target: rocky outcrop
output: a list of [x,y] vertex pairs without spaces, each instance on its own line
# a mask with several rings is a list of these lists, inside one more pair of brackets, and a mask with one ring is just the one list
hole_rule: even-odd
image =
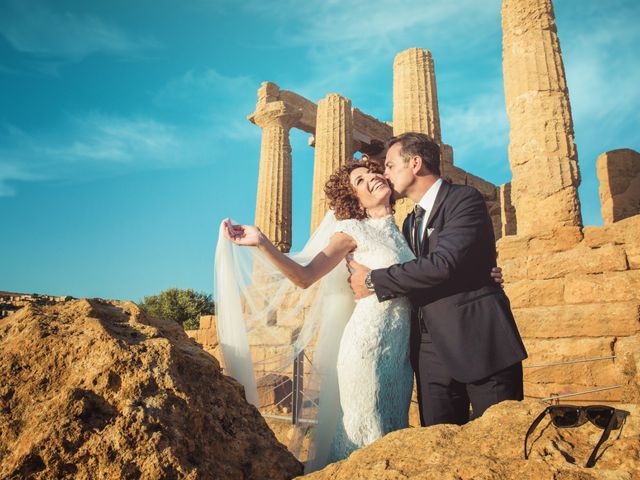
[[394,432],[366,447],[353,453],[348,459],[328,466],[323,470],[304,477],[310,479],[407,479],[411,478],[464,480],[469,479],[517,479],[521,480],[556,479],[588,480],[603,479],[631,479],[640,477],[640,410],[637,405],[618,406],[629,414],[622,429],[614,430],[609,439],[599,450],[600,455],[595,467],[588,469],[583,467],[603,431],[588,422],[579,428],[557,429],[550,425],[548,417],[542,421],[529,440],[529,461],[523,458],[523,443],[525,434],[532,421],[547,405],[530,400],[522,402],[504,402],[488,409],[482,417],[463,426],[443,425],[425,428],[411,428]]
[[146,317],[135,304],[92,300],[78,300],[53,306],[29,306],[0,321],[0,478],[146,478],[151,479],[290,478],[301,473],[301,465],[276,439],[256,409],[245,401],[242,387],[232,379],[223,375],[217,361],[188,338],[178,324]]

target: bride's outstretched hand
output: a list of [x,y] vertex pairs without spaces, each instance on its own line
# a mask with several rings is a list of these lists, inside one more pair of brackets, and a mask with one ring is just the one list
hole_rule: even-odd
[[244,225],[233,225],[229,219],[224,222],[225,227],[224,232],[226,237],[237,245],[248,246],[258,246],[262,235],[260,230],[256,226]]

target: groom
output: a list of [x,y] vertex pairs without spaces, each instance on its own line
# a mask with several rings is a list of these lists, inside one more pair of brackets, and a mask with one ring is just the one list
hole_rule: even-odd
[[490,406],[504,400],[519,400],[523,398],[522,361],[527,355],[512,315],[508,299],[502,289],[486,274],[496,263],[495,237],[483,197],[477,190],[469,186],[453,185],[440,178],[440,147],[426,135],[418,133],[405,133],[389,140],[385,163],[385,177],[392,183],[397,197],[408,197],[417,205],[404,222],[403,233],[416,256],[416,260],[372,271],[354,261],[350,262],[350,284],[358,299],[375,293],[381,302],[400,296],[407,296],[412,302],[412,326],[410,344],[411,360],[416,376],[421,425],[425,426],[445,423],[464,424],[469,420],[469,406],[472,406],[474,417],[478,417]]

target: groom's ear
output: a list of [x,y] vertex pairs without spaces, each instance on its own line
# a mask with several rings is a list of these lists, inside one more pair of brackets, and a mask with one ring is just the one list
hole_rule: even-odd
[[423,164],[423,160],[419,155],[415,155],[411,157],[410,162],[410,166],[414,174],[417,174],[422,168]]

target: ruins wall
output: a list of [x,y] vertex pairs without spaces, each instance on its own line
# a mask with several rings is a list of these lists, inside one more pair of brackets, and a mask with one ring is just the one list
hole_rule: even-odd
[[583,394],[570,399],[572,403],[589,403],[595,400],[609,402],[639,401],[637,375],[640,370],[640,275],[640,214],[601,228],[560,226],[543,234],[505,236],[498,243],[498,263],[502,268],[506,280],[505,289],[510,299],[514,315],[529,355],[524,364],[525,396],[546,399],[554,395],[601,389],[618,385],[623,387]]

